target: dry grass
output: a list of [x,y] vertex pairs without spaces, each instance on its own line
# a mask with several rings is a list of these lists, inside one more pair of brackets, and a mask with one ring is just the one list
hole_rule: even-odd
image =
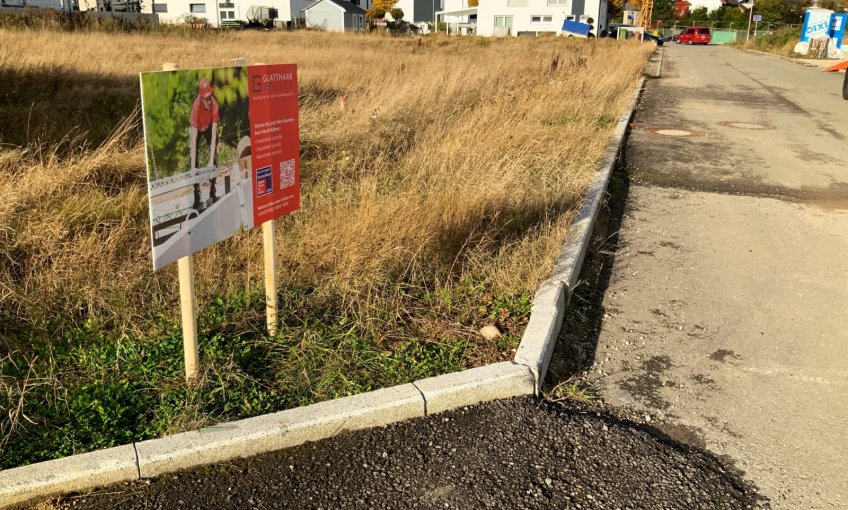
[[[569,212],[577,204],[611,128],[645,62],[646,48],[603,41],[410,39],[404,40],[333,35],[240,33],[189,39],[154,35],[62,34],[51,32],[0,32],[0,70],[11,81],[39,76],[41,82],[78,83],[70,90],[45,94],[34,107],[51,111],[52,124],[69,131],[97,100],[109,102],[113,95],[136,97],[135,72],[157,69],[167,60],[184,67],[225,65],[231,58],[246,56],[249,61],[298,63],[302,93],[303,211],[283,221],[278,239],[284,278],[302,285],[326,287],[360,306],[394,282],[445,285],[467,271],[478,272],[503,291],[534,289],[562,241]],[[79,148],[80,140],[65,141],[71,153],[56,151],[55,134],[47,147],[5,148],[0,155],[0,255],[0,294],[3,298],[3,321],[40,322],[59,312],[85,318],[99,317],[130,328],[174,301],[174,269],[155,275],[150,270],[142,149],[129,111],[128,118],[100,148]],[[260,270],[258,235],[251,234],[201,253],[197,258],[198,287],[203,297],[222,294],[253,279]],[[121,85],[99,90],[94,84],[101,76]],[[553,58],[560,59],[557,71],[550,71]]]
[[[476,325],[458,317],[481,317],[478,300],[532,293],[558,253],[570,221],[612,130],[647,60],[651,46],[565,39],[393,39],[309,33],[212,33],[201,35],[71,33],[0,30],[0,356],[0,368],[19,364],[18,377],[0,373],[1,434],[7,439],[30,418],[45,426],[50,423],[23,404],[34,387],[48,386],[60,404],[73,389],[68,377],[82,378],[73,367],[55,366],[51,353],[36,360],[25,353],[62,336],[68,349],[74,348],[74,332],[82,329],[106,342],[120,343],[129,336],[143,337],[161,326],[163,317],[176,318],[177,287],[175,266],[153,274],[151,267],[144,164],[138,124],[138,71],[158,70],[163,62],[177,62],[182,68],[223,66],[239,56],[251,62],[297,62],[301,92],[302,210],[279,222],[277,241],[283,288],[293,315],[352,317],[358,335],[375,340],[374,358],[342,362],[334,350],[356,353],[358,340],[344,332],[328,343],[304,321],[277,343],[252,343],[281,373],[290,369],[319,375],[323,358],[335,362],[333,379],[343,381],[343,390],[313,386],[310,398],[327,398],[373,385],[367,377],[349,385],[351,367],[371,366],[395,346],[405,345],[397,370],[381,380],[425,374],[415,364],[433,354],[401,342],[420,337],[428,343],[473,336]],[[195,255],[196,284],[201,312],[218,297],[252,292],[261,282],[261,235],[251,231]],[[167,418],[166,431],[212,421],[196,393],[171,407],[191,411]],[[227,381],[233,389],[242,384],[233,356],[220,350],[223,362],[205,367],[210,380]],[[147,352],[133,343],[95,374],[82,381],[133,380],[121,370],[122,352]],[[509,345],[479,344],[470,363],[482,363],[509,356]],[[261,316],[236,310],[227,321],[261,330]],[[259,385],[297,386],[299,374],[286,374]],[[52,368],[27,380],[28,365]],[[491,306],[507,324],[511,315],[500,304]],[[171,386],[179,384],[179,370],[163,375]],[[486,289],[484,293],[465,292],[469,285]],[[288,401],[309,401],[299,392]],[[346,321],[332,326],[348,331]]]

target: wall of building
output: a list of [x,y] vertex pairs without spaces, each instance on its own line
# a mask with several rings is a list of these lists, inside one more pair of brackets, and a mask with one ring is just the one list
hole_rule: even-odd
[[607,26],[607,0],[491,0],[479,3],[477,21],[477,34],[483,36],[502,35],[503,32],[495,28],[495,18],[503,16],[512,17],[512,27],[509,35],[516,36],[519,32],[552,33],[559,33],[564,21],[568,19],[586,22],[588,18],[592,18],[593,33],[597,34]]
[[[220,22],[231,21],[248,21],[248,11],[253,7],[262,7],[278,9],[278,20],[290,21],[292,8],[298,11],[303,10],[298,0],[150,0],[143,2],[142,12],[154,12],[158,14],[161,22],[166,23],[173,23],[181,21],[188,14],[206,19],[211,26],[220,26]],[[219,7],[222,3],[226,7]],[[305,4],[310,5],[312,1]]]
[[303,11],[312,4],[314,3],[314,0],[290,0],[285,3],[280,12],[280,20],[286,22],[305,17]]
[[435,10],[439,10],[440,0],[398,0],[394,7],[402,9],[404,13],[403,20],[412,23],[427,22],[431,22],[433,18],[433,14]]
[[22,7],[26,6],[33,7],[46,7],[58,9],[63,9],[63,0],[4,0],[1,6],[8,7]]
[[366,25],[366,18],[365,14],[353,13],[344,13],[344,27],[345,31],[350,31],[361,32],[365,31]]
[[322,28],[325,30],[335,32],[343,32],[345,29],[344,11],[338,6],[331,2],[325,1],[316,4],[306,11],[306,19],[308,27]]

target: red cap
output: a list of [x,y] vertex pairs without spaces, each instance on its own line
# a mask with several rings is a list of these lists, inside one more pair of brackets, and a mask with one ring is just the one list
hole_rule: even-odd
[[204,97],[208,97],[212,95],[212,90],[211,86],[206,78],[202,78],[199,82],[199,94]]

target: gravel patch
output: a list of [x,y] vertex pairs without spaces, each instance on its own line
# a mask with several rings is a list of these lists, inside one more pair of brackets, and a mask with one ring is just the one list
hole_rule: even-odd
[[71,496],[44,504],[40,508],[75,509],[260,509],[283,508],[334,509],[553,508],[598,509],[730,509],[769,507],[753,487],[713,454],[675,442],[647,427],[591,408],[540,401],[529,396],[466,408],[375,429],[351,433],[273,453],[101,489],[83,497]]

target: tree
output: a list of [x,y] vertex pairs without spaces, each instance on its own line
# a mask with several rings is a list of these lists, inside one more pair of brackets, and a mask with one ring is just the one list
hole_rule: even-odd
[[672,0],[655,0],[652,15],[652,20],[657,21],[668,21],[674,19],[674,6]]
[[391,11],[394,7],[397,1],[398,0],[375,0],[371,8],[366,11],[366,16],[370,19],[379,19],[384,17],[386,13]]
[[689,17],[689,21],[703,21],[708,20],[709,16],[708,10],[706,6],[702,6],[690,11]]
[[784,0],[760,0],[754,4],[754,13],[762,15],[762,21],[766,23],[779,23],[783,22],[788,10]]
[[393,20],[397,22],[402,20],[404,16],[404,13],[402,9],[398,8],[393,8],[388,12],[390,13]]
[[479,4],[479,0],[468,0],[468,7],[477,7]]

